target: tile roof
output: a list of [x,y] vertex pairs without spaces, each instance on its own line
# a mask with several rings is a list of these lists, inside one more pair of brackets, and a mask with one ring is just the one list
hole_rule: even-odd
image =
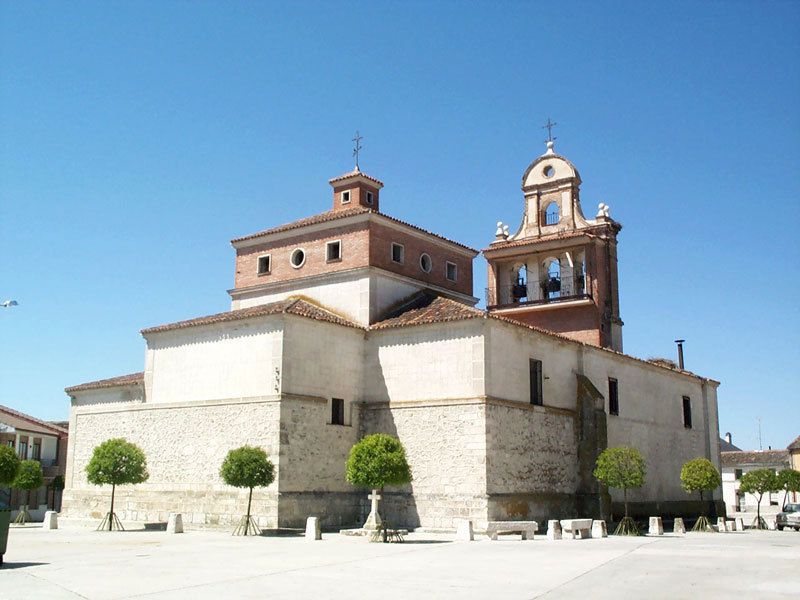
[[462,303],[427,292],[421,292],[412,296],[394,309],[389,311],[384,319],[371,325],[370,329],[383,329],[412,326],[435,323],[449,322],[477,318],[483,318],[487,315],[484,311],[476,309]]
[[143,372],[138,372],[130,374],[81,384],[65,388],[65,392],[69,394],[73,392],[114,387],[142,384],[144,380],[144,376]]
[[281,301],[240,309],[152,327],[141,330],[142,334],[156,333],[165,331],[181,329],[211,324],[236,321],[251,318],[282,313],[295,315],[359,329],[365,329],[359,325],[313,303],[305,299],[297,297],[291,297]]
[[722,466],[731,467],[742,465],[788,465],[789,461],[789,454],[787,450],[768,450],[766,451],[741,451],[721,452],[721,460]]
[[360,214],[372,212],[373,210],[360,205],[342,210],[334,211],[332,210],[261,231],[256,233],[233,239],[231,243],[248,240],[271,234],[287,231],[321,223],[332,221]]
[[[68,433],[67,429],[54,424],[43,421],[32,416],[3,405],[0,405],[0,421],[2,421],[4,414],[17,421],[26,421],[36,425],[39,429],[43,428],[52,432],[64,434]],[[11,423],[7,423],[17,428],[21,428]]]
[[787,448],[789,450],[800,450],[800,436],[799,436],[792,442],[791,442]]
[[328,183],[333,184],[342,181],[355,176],[360,176],[377,184],[383,187],[383,182],[374,177],[370,176],[363,172],[357,167],[354,170],[337,177],[330,179]]
[[592,233],[592,229],[588,228],[579,230],[562,232],[542,236],[534,238],[527,238],[506,242],[497,242],[482,250],[484,254],[506,249],[510,248],[521,247],[536,244],[540,244],[548,241],[565,239],[588,236],[589,237],[597,237]]
[[461,243],[386,214],[363,206],[355,206],[344,210],[329,211],[295,221],[232,240],[231,243],[235,243],[253,239],[263,236],[301,228],[308,226],[332,221],[361,214],[370,213],[376,216],[407,227],[470,251],[477,255],[478,251]]

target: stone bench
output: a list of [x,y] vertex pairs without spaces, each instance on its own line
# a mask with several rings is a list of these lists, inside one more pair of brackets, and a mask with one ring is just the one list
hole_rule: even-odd
[[493,540],[498,540],[498,535],[515,534],[520,534],[523,540],[534,540],[534,535],[538,530],[538,523],[535,521],[489,521],[487,525],[486,534]]
[[560,521],[561,527],[564,533],[570,533],[574,539],[577,537],[584,539],[591,537],[591,532],[593,521],[592,519],[563,519]]

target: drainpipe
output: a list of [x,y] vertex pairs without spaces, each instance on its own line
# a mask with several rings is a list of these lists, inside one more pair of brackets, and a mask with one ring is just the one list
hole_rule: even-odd
[[677,345],[678,353],[678,362],[680,370],[684,370],[684,362],[683,343],[686,341],[683,339],[674,340]]

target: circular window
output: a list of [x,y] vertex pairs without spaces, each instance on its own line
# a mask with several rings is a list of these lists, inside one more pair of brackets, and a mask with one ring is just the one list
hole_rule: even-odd
[[299,268],[303,266],[306,258],[305,250],[298,248],[292,252],[290,259],[291,265],[295,268]]
[[555,169],[552,165],[548,165],[544,167],[543,172],[544,176],[548,178],[552,177],[555,173]]
[[431,272],[432,268],[432,262],[431,258],[427,253],[423,253],[420,257],[420,267],[423,271],[427,273]]

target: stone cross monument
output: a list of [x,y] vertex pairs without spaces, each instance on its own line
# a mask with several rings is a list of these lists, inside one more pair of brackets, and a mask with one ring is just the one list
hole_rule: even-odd
[[369,494],[367,498],[371,500],[371,510],[363,526],[363,530],[373,531],[377,530],[383,522],[378,512],[378,502],[381,498],[377,489],[373,489],[371,494]]

